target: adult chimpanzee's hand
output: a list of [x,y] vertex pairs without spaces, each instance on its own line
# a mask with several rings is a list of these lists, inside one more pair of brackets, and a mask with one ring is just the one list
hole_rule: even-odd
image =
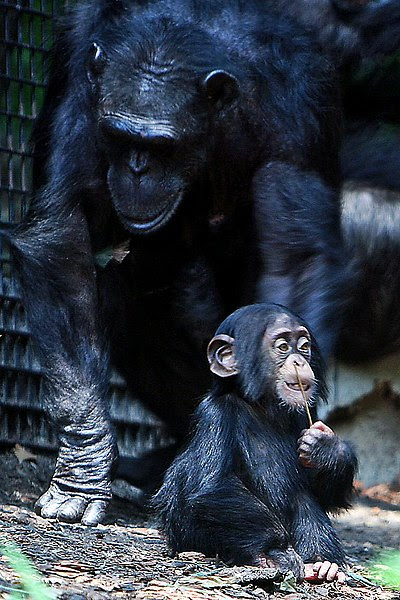
[[340,446],[341,442],[337,435],[333,431],[333,430],[321,421],[317,421],[309,428],[302,431],[301,436],[298,441],[298,451],[300,463],[307,468],[315,468],[319,469],[323,468],[329,463],[329,459],[333,453],[337,454],[340,450]]

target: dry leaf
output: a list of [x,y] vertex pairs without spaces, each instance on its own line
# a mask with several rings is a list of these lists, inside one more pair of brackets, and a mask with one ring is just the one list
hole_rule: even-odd
[[142,590],[136,595],[137,600],[232,600],[232,597],[225,594],[217,590],[210,590],[181,585],[177,582],[176,584],[171,584],[167,582],[157,580],[153,580]]
[[136,535],[140,535],[154,537],[161,538],[161,534],[160,533],[157,529],[149,528],[133,528],[129,531]]
[[182,552],[178,554],[178,559],[183,560],[194,562],[202,561],[206,558],[204,554],[197,552]]
[[94,572],[94,568],[89,565],[87,565],[75,562],[71,562],[66,560],[61,562],[53,566],[53,572],[57,575],[68,578],[77,578],[83,574],[87,575]]
[[24,461],[27,460],[36,460],[37,456],[29,451],[19,444],[16,444],[14,448],[13,447],[13,451],[18,460],[20,464]]

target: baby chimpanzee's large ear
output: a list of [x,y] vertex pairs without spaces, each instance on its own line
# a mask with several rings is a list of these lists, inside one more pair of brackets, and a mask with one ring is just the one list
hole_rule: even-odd
[[219,334],[212,339],[208,345],[207,354],[211,372],[220,377],[229,377],[240,373],[236,361],[234,346],[235,340],[231,336],[224,334]]

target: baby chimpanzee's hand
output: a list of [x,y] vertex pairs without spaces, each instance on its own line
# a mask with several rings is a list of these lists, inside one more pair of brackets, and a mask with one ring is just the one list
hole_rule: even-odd
[[297,448],[300,462],[305,468],[319,468],[324,466],[329,458],[329,456],[335,448],[340,442],[338,436],[325,424],[321,421],[317,421],[308,429],[303,430],[299,439]]
[[340,570],[340,567],[336,563],[332,563],[329,561],[319,561],[321,562],[309,563],[305,563],[305,574],[304,578],[306,581],[323,582],[331,582],[336,581],[341,584],[345,582],[346,576],[344,572]]

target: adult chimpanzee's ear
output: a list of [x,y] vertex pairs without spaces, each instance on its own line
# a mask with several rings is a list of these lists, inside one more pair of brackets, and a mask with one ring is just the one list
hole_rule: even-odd
[[95,42],[93,42],[90,49],[87,64],[87,76],[90,82],[90,83],[94,84],[96,81],[98,76],[103,72],[106,62],[106,56],[104,52],[100,46]]
[[231,74],[223,70],[214,70],[207,74],[201,82],[201,86],[207,97],[211,101],[215,103],[219,101],[223,104],[227,103],[234,99],[239,94],[239,84],[237,79]]
[[234,346],[235,340],[228,335],[221,334],[215,336],[209,343],[207,351],[207,355],[210,366],[210,370],[216,375],[220,377],[229,377],[238,374],[239,370],[236,361]]

